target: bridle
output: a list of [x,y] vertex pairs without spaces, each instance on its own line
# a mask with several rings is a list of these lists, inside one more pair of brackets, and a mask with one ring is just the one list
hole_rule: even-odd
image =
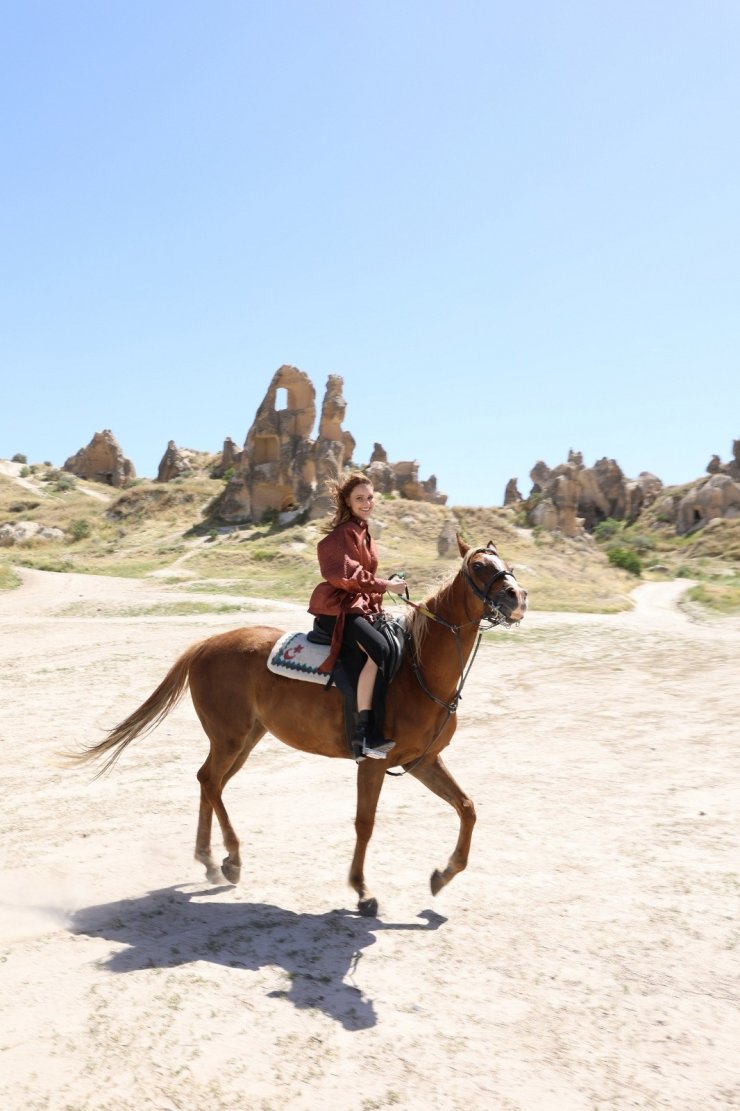
[[469,564],[474,560],[475,556],[481,554],[489,556],[495,554],[488,548],[478,548],[470,555],[466,555],[463,570],[464,578],[468,587],[475,596],[484,603],[485,609],[483,616],[479,619],[478,624],[485,620],[489,622],[484,631],[502,624],[509,626],[512,624],[508,616],[489,594],[493,586],[509,577],[516,583],[516,579],[512,570],[505,567],[495,570],[483,589],[478,586],[469,571]]
[[[475,582],[469,570],[469,565],[477,555],[495,556],[500,559],[490,548],[480,548],[465,554],[463,568],[463,581],[474,596],[484,603],[484,612],[477,618],[472,618],[461,624],[453,624],[427,608],[411,601],[406,588],[406,595],[399,598],[427,618],[448,629],[454,637],[459,660],[460,680],[451,699],[447,702],[430,690],[421,671],[410,633],[406,631],[405,635],[411,669],[420,687],[429,699],[446,711],[446,716],[419,757],[400,771],[387,770],[386,774],[397,777],[413,770],[421,761],[442,733],[451,718],[456,712],[462,696],[462,691],[474,662],[482,639],[483,632],[502,624],[508,627],[513,624],[508,616],[491,596],[491,589],[508,576],[516,583],[513,572],[505,567],[495,570],[483,589]],[[474,624],[479,629],[475,646],[466,665],[461,638],[462,630]],[[466,594],[465,604],[466,616],[469,616]],[[487,622],[483,630],[480,624]]]

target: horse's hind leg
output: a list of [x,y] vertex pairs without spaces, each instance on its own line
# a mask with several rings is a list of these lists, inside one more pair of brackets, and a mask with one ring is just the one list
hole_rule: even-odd
[[367,846],[372,835],[379,796],[384,782],[385,768],[380,761],[366,760],[359,766],[357,785],[357,807],[355,824],[356,836],[356,843],[348,881],[358,895],[358,909],[361,914],[368,916],[377,916],[378,906],[377,899],[371,895],[366,885],[364,874],[364,863]]
[[[201,782],[198,825],[196,837],[195,859],[204,865],[208,881],[215,884],[220,882],[222,875],[220,867],[212,856],[211,845],[211,838],[213,807],[202,783]],[[207,760],[197,775],[205,772]]]
[[455,875],[465,869],[467,865],[472,834],[476,819],[475,807],[447,770],[441,759],[437,757],[434,761],[428,764],[423,763],[414,768],[411,773],[430,790],[450,804],[456,811],[460,820],[460,825],[457,843],[444,871],[435,870],[431,877],[431,889],[434,896],[453,879]]
[[[261,724],[255,722],[245,738],[223,741],[212,738],[209,755],[197,774],[201,789],[198,827],[196,839],[195,857],[205,866],[209,882],[219,882],[222,874],[230,882],[235,884],[239,881],[241,867],[240,844],[222,800],[222,793],[230,778],[238,772],[266,731]],[[212,817],[214,812],[218,820],[227,854],[220,868],[212,856],[211,846]]]

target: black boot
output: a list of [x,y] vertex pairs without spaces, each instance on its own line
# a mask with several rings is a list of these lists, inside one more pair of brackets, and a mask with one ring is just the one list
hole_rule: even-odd
[[368,757],[374,759],[385,759],[386,755],[396,744],[392,741],[370,739],[371,729],[371,711],[361,711],[358,715],[357,724],[352,744],[354,757],[358,763]]

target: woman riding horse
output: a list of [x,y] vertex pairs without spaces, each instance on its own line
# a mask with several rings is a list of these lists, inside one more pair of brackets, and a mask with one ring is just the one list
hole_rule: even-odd
[[374,543],[367,526],[375,504],[373,485],[363,473],[354,473],[342,483],[330,482],[329,492],[334,504],[334,515],[317,547],[318,560],[323,580],[313,591],[308,609],[317,619],[319,630],[332,637],[330,654],[318,670],[331,674],[340,655],[351,677],[357,674],[357,722],[352,742],[353,753],[358,763],[365,758],[384,759],[396,743],[385,739],[383,731],[389,650],[388,642],[373,626],[371,618],[382,611],[382,597],[387,591],[402,592],[406,585],[403,578],[382,579],[376,576],[378,561]]
[[[189,688],[196,712],[210,743],[208,755],[197,774],[200,785],[200,805],[195,854],[213,882],[239,882],[242,864],[240,841],[223,802],[223,790],[267,732],[295,749],[334,758],[347,758],[342,701],[337,691],[272,674],[266,663],[283,630],[266,626],[250,626],[217,634],[186,648],[148,698],[97,743],[71,756],[75,765],[104,758],[103,771],[111,767],[131,742],[161,722]],[[455,735],[459,697],[483,626],[516,624],[524,618],[528,596],[492,543],[474,549],[459,541],[461,563],[455,576],[415,610],[424,635],[412,636],[416,646],[405,658],[389,693],[385,722],[396,741],[386,763],[410,774],[456,810],[459,821],[458,838],[446,866],[431,873],[431,890],[435,895],[466,867],[475,818],[473,802],[451,776],[440,755]],[[359,764],[357,782],[356,839],[348,880],[358,896],[358,911],[376,915],[378,904],[367,883],[363,867],[387,766],[372,758]],[[213,855],[211,841],[213,815],[218,821],[227,854],[219,868]],[[363,574],[390,589],[391,581],[379,580],[363,566]]]

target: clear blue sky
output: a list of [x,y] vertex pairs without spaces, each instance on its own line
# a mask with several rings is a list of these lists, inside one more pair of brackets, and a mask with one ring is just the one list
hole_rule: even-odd
[[3,0],[0,42],[0,458],[18,453],[60,465],[100,430],[110,427],[141,476],[154,476],[168,440],[199,450],[219,450],[226,435],[242,443],[275,369],[290,362],[309,374],[321,399],[328,374],[341,374],[358,461],[366,462],[377,438],[393,460],[418,459],[422,478],[434,472],[453,504],[501,504],[506,480],[515,475],[526,495],[534,462],[561,463],[573,447],[590,463],[614,457],[629,477],[648,469],[670,484],[698,477],[715,451],[726,461],[740,428],[740,10],[737,0],[523,0],[517,5],[490,0],[240,0],[53,0]]

